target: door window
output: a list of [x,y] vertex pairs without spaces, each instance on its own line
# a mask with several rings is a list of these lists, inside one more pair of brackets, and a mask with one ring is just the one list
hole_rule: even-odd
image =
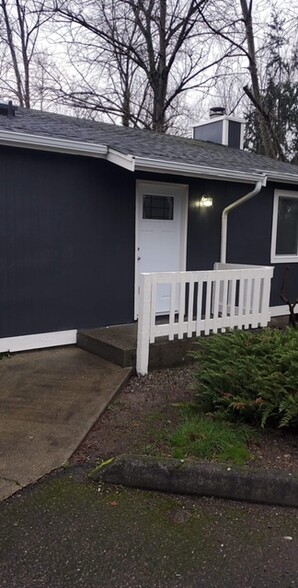
[[174,196],[145,195],[143,194],[143,199],[142,218],[145,220],[170,220],[170,221],[174,219]]

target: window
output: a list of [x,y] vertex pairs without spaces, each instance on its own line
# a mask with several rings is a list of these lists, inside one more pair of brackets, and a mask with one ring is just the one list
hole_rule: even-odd
[[287,263],[292,262],[298,262],[298,193],[280,190],[276,190],[274,198],[272,231],[271,256],[271,262],[283,262]]
[[147,195],[143,195],[143,211],[142,218],[146,220],[173,220],[174,202],[174,197],[170,196],[163,196]]

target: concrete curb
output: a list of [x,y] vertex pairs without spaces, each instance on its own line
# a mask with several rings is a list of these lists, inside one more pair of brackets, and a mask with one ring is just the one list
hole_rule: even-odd
[[165,492],[213,497],[285,506],[298,507],[298,475],[279,471],[271,471],[231,467],[219,464],[199,463],[189,463],[171,459],[160,459],[143,456],[123,455],[102,464],[89,473],[89,477],[96,482],[102,482]]

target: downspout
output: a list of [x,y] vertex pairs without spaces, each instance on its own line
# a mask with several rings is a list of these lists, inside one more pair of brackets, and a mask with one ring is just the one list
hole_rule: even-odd
[[257,181],[253,190],[248,193],[239,199],[235,201],[229,205],[222,211],[221,222],[221,246],[220,263],[226,263],[227,245],[227,227],[228,215],[230,211],[231,211],[256,195],[261,191],[262,187],[266,186],[267,180],[267,176],[263,175],[261,180]]

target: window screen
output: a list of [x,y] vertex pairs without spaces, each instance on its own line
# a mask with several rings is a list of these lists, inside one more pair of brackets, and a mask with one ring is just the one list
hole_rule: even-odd
[[146,220],[173,220],[174,206],[174,197],[170,196],[165,196],[143,195],[143,209],[142,218]]
[[298,255],[298,198],[279,197],[278,210],[277,232],[276,243],[276,255]]

